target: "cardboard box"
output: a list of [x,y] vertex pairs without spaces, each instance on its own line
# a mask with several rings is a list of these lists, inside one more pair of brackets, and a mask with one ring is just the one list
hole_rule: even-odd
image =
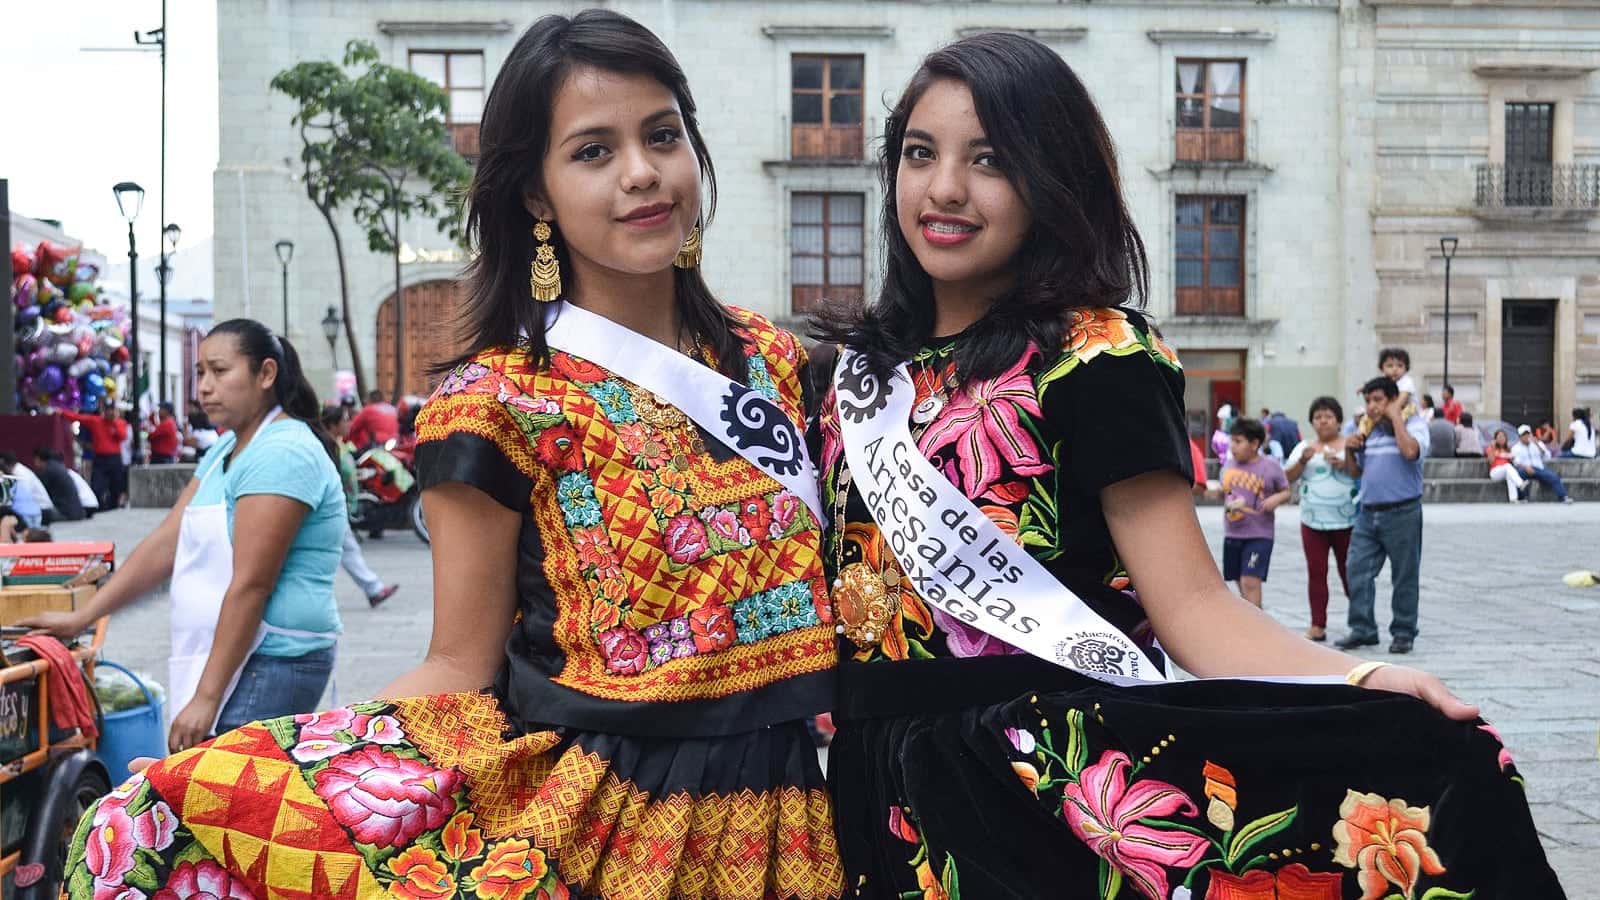
[[115,545],[111,542],[72,542],[0,544],[0,583],[7,587],[22,585],[57,585],[70,580],[85,571],[101,565],[113,569]]
[[72,588],[44,585],[25,585],[21,586],[0,588],[0,625],[11,625],[21,619],[46,611],[71,611],[85,604],[94,595],[96,588],[92,585]]

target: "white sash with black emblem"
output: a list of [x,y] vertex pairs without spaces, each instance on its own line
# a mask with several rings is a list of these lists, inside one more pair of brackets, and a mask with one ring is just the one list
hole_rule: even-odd
[[887,380],[872,373],[865,356],[846,348],[840,356],[834,377],[841,432],[850,475],[890,550],[921,597],[952,617],[1035,656],[1099,680],[1121,685],[1165,682],[1167,678],[1144,650],[1094,611],[996,525],[922,455],[908,427],[915,391],[907,367],[902,363]]
[[776,402],[667,346],[571,303],[554,303],[546,313],[546,341],[551,348],[561,350],[598,365],[661,397],[800,499],[812,513],[819,526],[825,521],[814,468],[801,430]]

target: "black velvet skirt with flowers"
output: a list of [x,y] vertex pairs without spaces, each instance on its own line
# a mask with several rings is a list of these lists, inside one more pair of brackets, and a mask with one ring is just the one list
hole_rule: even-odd
[[879,898],[1058,898],[1180,900],[1555,900],[1566,896],[1544,857],[1516,768],[1491,727],[1483,722],[1453,722],[1414,698],[1343,686],[1210,681],[1131,689],[1112,688],[1022,656],[845,667],[828,771],[847,883],[857,896]]

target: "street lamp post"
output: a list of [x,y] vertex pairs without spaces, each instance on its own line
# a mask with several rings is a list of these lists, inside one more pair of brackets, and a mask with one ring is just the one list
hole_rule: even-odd
[[125,181],[114,185],[113,189],[119,211],[128,224],[131,326],[132,330],[130,347],[132,403],[126,417],[132,429],[132,455],[135,462],[139,459],[141,451],[141,433],[138,412],[139,389],[138,385],[140,358],[137,277],[137,254],[134,222],[142,207],[145,190],[135,182]]
[[294,252],[294,243],[284,238],[275,243],[275,250],[282,267],[282,334],[287,337],[289,330],[288,279],[288,268]]
[[168,378],[167,337],[167,312],[168,288],[172,271],[170,264],[170,259],[181,237],[181,228],[174,223],[168,223],[163,230],[163,245],[157,272],[160,287],[159,298],[159,369],[158,398],[160,403],[168,402],[167,388]]
[[343,322],[335,306],[330,305],[321,321],[321,325],[330,350],[331,368],[337,372],[337,360],[336,345],[338,334]]
[[1451,263],[1458,244],[1458,237],[1454,235],[1447,235],[1440,238],[1440,245],[1445,263],[1444,324],[1443,365],[1443,384],[1450,384],[1449,369],[1449,348],[1451,321],[1450,289],[1451,285]]

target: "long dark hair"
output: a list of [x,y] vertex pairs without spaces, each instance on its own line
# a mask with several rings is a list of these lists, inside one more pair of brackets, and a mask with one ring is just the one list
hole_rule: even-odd
[[[439,368],[445,371],[488,349],[522,345],[541,366],[549,362],[542,306],[529,295],[528,272],[537,246],[530,233],[536,221],[524,206],[524,193],[543,194],[542,163],[549,146],[552,106],[571,71],[587,65],[613,73],[647,75],[674,93],[707,190],[701,220],[709,222],[717,200],[714,167],[697,123],[696,108],[683,70],[671,52],[652,32],[628,17],[606,10],[590,9],[573,16],[548,15],[535,22],[516,43],[495,80],[486,101],[480,129],[480,155],[466,201],[466,233],[477,254],[467,268],[468,288],[461,336],[464,353]],[[734,332],[739,323],[716,299],[697,269],[673,268],[675,296],[686,327],[707,338],[725,375],[741,383],[749,374],[742,341]],[[574,271],[558,223],[551,223],[557,258],[569,287]]]
[[1148,291],[1148,265],[1143,244],[1122,196],[1113,141],[1087,89],[1059,55],[1035,39],[1008,33],[984,33],[955,42],[927,56],[887,118],[879,158],[885,199],[881,227],[887,262],[882,292],[872,304],[827,304],[813,322],[812,334],[822,340],[847,344],[864,353],[881,373],[910,357],[931,336],[935,313],[931,280],[917,260],[897,221],[897,176],[909,114],[931,84],[938,79],[955,79],[968,86],[980,121],[1006,175],[1034,218],[1014,261],[1015,283],[974,327],[956,354],[957,378],[962,381],[992,377],[1014,362],[1031,340],[1045,349],[1061,345],[1070,308],[1144,304]]
[[1574,408],[1572,412],[1574,419],[1582,422],[1588,432],[1589,437],[1593,437],[1595,433],[1590,414],[1587,408]]
[[273,386],[275,401],[288,415],[305,423],[317,438],[332,461],[337,465],[337,447],[322,425],[318,397],[306,377],[296,350],[287,338],[274,334],[267,326],[253,319],[237,318],[222,322],[211,329],[207,336],[233,335],[239,353],[247,358],[252,372],[258,372],[269,358],[276,362],[278,371]]

